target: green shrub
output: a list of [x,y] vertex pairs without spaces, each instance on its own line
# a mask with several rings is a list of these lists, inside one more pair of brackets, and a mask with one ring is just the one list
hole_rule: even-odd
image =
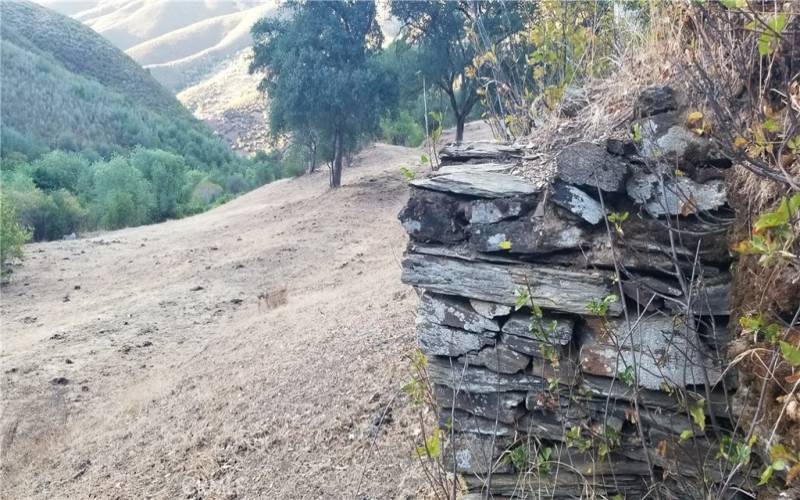
[[105,210],[103,214],[100,222],[103,227],[110,229],[116,229],[139,224],[142,216],[132,194],[129,192],[120,191],[115,193],[107,199],[104,206]]
[[33,173],[33,180],[37,187],[47,191],[51,190],[64,189],[74,192],[76,191],[79,177],[83,171],[89,168],[89,162],[78,154],[56,150],[46,154],[41,157],[32,164]]
[[30,232],[20,225],[17,219],[15,209],[4,197],[0,197],[0,265],[11,259],[21,259],[23,256],[22,247],[25,242],[29,240],[31,236]]
[[175,154],[160,150],[153,150],[138,148],[130,155],[130,163],[134,168],[138,169],[151,184],[155,203],[155,211],[154,216],[157,221],[177,216],[178,212],[178,207],[182,192],[182,188],[186,181],[185,175],[186,164],[183,158]]
[[396,116],[385,116],[380,119],[380,127],[383,140],[391,144],[415,147],[419,146],[424,140],[424,132],[423,127],[416,122],[410,112],[404,110],[399,112]]
[[237,173],[229,176],[228,177],[225,182],[225,190],[227,193],[236,194],[243,192],[247,190],[247,183],[243,175]]
[[92,211],[102,227],[113,229],[147,223],[155,209],[155,198],[150,184],[139,170],[135,168],[123,157],[114,157],[109,161],[94,165],[94,191]]
[[208,180],[204,180],[197,184],[193,190],[190,202],[190,204],[205,206],[210,204],[217,198],[222,195],[224,191],[221,186]]
[[20,226],[28,228],[34,240],[51,240],[60,239],[69,234],[80,230],[84,224],[86,217],[86,211],[75,196],[63,189],[48,193],[34,187],[32,189],[9,191],[6,198],[14,208],[15,217]]
[[49,198],[53,202],[49,205],[53,208],[53,212],[49,215],[46,226],[47,227],[45,235],[43,239],[58,239],[70,234],[79,232],[85,225],[88,212],[81,204],[77,197],[65,189],[60,189],[49,194]]
[[279,172],[280,166],[276,161],[266,160],[254,161],[253,165],[248,168],[245,174],[245,178],[250,187],[254,188],[271,182],[276,179],[277,175]]

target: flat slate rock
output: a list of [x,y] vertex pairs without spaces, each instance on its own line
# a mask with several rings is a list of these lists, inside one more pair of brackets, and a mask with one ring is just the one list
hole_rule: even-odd
[[432,382],[456,390],[465,391],[471,393],[490,393],[516,391],[541,390],[547,387],[547,380],[543,378],[523,373],[511,374],[501,374],[482,367],[469,366],[465,363],[460,363],[457,359],[443,358],[431,358],[428,364],[428,373]]
[[624,384],[619,376],[628,367],[635,367],[639,386],[658,391],[664,383],[680,387],[695,385],[705,385],[709,380],[712,385],[720,381],[721,374],[718,368],[713,365],[711,352],[700,340],[697,334],[677,326],[673,318],[665,315],[651,315],[632,321],[632,328],[629,334],[624,320],[610,320],[605,323],[597,319],[587,319],[579,356],[581,371],[588,374],[607,377],[617,377],[617,383]]
[[466,239],[466,232],[468,203],[443,193],[420,189],[412,189],[407,203],[397,216],[402,225],[411,238],[417,241],[452,244]]
[[435,191],[452,193],[480,198],[498,198],[536,194],[540,190],[533,184],[520,176],[490,172],[477,172],[460,172],[413,180],[409,183],[416,187]]
[[476,351],[487,345],[495,344],[494,334],[490,332],[476,333],[437,324],[419,318],[416,327],[418,343],[423,353],[430,356],[435,355],[456,357],[471,351]]
[[521,155],[521,149],[515,146],[491,141],[477,141],[471,142],[452,143],[445,146],[439,151],[439,156],[443,163],[455,163],[481,159],[485,160],[490,159],[502,159]]
[[471,433],[491,436],[504,437],[512,437],[516,434],[513,426],[496,421],[476,416],[472,414],[456,409],[439,411],[439,427],[443,429],[451,429],[455,432],[460,433]]
[[551,197],[552,202],[578,216],[593,225],[598,224],[604,217],[604,212],[600,203],[586,193],[574,186],[561,182],[557,182],[553,185]]
[[440,385],[434,385],[434,397],[440,407],[447,409],[452,408],[458,409],[480,417],[488,418],[509,424],[513,424],[517,419],[525,413],[524,403],[527,394],[523,392],[502,392],[482,394],[470,393],[462,390],[456,391],[448,387]]
[[537,254],[550,253],[561,250],[577,249],[588,244],[589,240],[584,230],[576,224],[563,220],[554,213],[550,212],[541,217],[532,215],[522,219],[503,221],[492,224],[472,224],[469,228],[469,245],[479,252],[494,252],[505,250],[518,254]]
[[513,470],[512,463],[498,460],[501,456],[512,444],[513,440],[507,437],[489,436],[480,434],[456,432],[453,436],[443,453],[445,464],[445,469],[451,471],[455,468],[456,472],[466,474],[476,474],[485,475],[491,472],[498,473],[507,473]]
[[688,165],[701,165],[714,159],[715,155],[710,141],[692,132],[681,124],[681,116],[675,112],[667,112],[639,120],[636,123],[641,131],[640,155],[655,160],[675,162],[679,168],[684,168]]
[[638,151],[635,143],[631,140],[625,140],[612,138],[606,139],[606,149],[608,152],[618,156],[631,156],[636,155]]
[[625,188],[625,182],[628,172],[628,164],[623,159],[608,152],[605,148],[589,142],[578,142],[565,147],[557,156],[556,161],[558,178],[569,184],[597,188],[607,192],[623,192]]
[[448,165],[444,165],[432,173],[432,176],[456,173],[469,172],[484,172],[509,173],[513,171],[516,166],[514,163],[502,163],[489,162],[485,163],[464,163]]
[[658,217],[666,215],[688,215],[697,213],[701,211],[710,211],[718,209],[726,205],[727,201],[726,190],[724,182],[720,180],[713,180],[704,184],[700,184],[686,177],[680,177],[664,179],[662,188],[657,175],[653,174],[639,173],[628,180],[626,188],[629,196],[638,203],[644,205],[645,210],[653,217]]
[[526,196],[506,198],[482,199],[473,200],[468,206],[468,219],[470,224],[490,224],[518,217],[534,209],[538,198],[534,195],[532,196]]
[[[582,375],[578,399],[587,399],[591,403],[603,407],[608,404],[608,400],[615,401],[623,400],[631,402],[638,395],[641,403],[650,408],[655,408],[677,412],[686,412],[685,405],[679,402],[674,394],[669,394],[660,390],[653,390],[642,388],[636,391],[631,387],[623,383],[618,379],[614,379],[603,376],[595,376],[587,373]],[[706,403],[705,409],[707,415],[712,410],[718,415],[725,415],[728,411],[727,399],[723,391],[715,389],[711,393],[711,398]],[[706,396],[705,391],[702,396]]]
[[478,314],[467,301],[460,301],[444,296],[425,293],[421,298],[418,310],[418,318],[425,321],[477,333],[482,333],[486,331],[495,332],[501,331],[498,322]]
[[511,313],[512,307],[507,305],[503,305],[474,299],[470,299],[470,303],[473,309],[479,314],[490,319],[502,316],[506,316]]
[[530,357],[517,351],[512,350],[500,341],[493,346],[489,346],[482,349],[477,353],[469,353],[459,358],[459,363],[462,364],[466,361],[469,365],[482,366],[499,373],[508,374],[518,373],[526,369],[531,361]]
[[[701,283],[698,287],[694,289],[691,304],[692,313],[698,315],[702,315],[725,316],[730,314],[730,305],[729,301],[730,291],[730,277],[727,275],[723,275],[717,278],[710,279],[708,283]],[[670,311],[681,313],[681,308],[676,304],[671,302],[667,304]]]
[[[599,300],[613,293],[611,285],[612,274],[608,271],[570,271],[565,269],[521,264],[515,265],[505,265],[486,262],[468,262],[463,260],[413,253],[409,253],[404,259],[401,279],[404,283],[437,293],[515,306],[518,289],[529,289],[531,300],[541,308],[571,313],[588,314],[587,305],[593,300]],[[620,302],[610,304],[608,314],[613,317],[622,313]]]
[[[573,335],[574,323],[573,319],[563,318],[555,318],[544,316],[541,320],[544,330],[549,334],[547,340],[553,344],[566,345],[571,341]],[[533,339],[531,331],[532,318],[529,314],[517,313],[509,318],[503,325],[502,330],[505,333],[516,336]],[[551,329],[551,324],[555,321],[555,327],[550,335]]]

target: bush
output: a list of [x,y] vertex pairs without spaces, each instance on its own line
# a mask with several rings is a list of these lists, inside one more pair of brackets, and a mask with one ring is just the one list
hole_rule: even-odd
[[425,137],[423,127],[416,122],[410,112],[404,110],[399,112],[396,116],[384,116],[380,121],[380,127],[383,139],[390,144],[417,147],[422,143]]
[[128,192],[115,192],[106,202],[105,211],[99,223],[104,227],[110,229],[116,229],[139,224],[142,220],[142,216],[132,194]]
[[51,190],[64,189],[74,192],[76,192],[79,177],[81,173],[89,168],[89,162],[76,153],[71,153],[55,150],[43,156],[33,163],[33,180],[37,187],[47,191]]
[[14,207],[4,198],[0,196],[0,265],[11,259],[21,259],[23,256],[22,247],[26,241],[30,240],[31,234],[19,224]]
[[28,228],[34,240],[48,240],[61,239],[66,235],[78,231],[83,226],[86,216],[86,211],[74,195],[63,189],[50,193],[46,193],[36,187],[27,190],[9,191],[7,195],[8,200],[14,208],[15,217],[20,226]]
[[92,210],[96,219],[102,227],[113,229],[142,224],[150,221],[151,214],[155,211],[155,198],[150,184],[139,170],[135,168],[123,157],[114,157],[109,161],[94,165],[93,205]]
[[204,180],[196,185],[192,192],[190,204],[209,205],[217,198],[222,195],[224,191],[221,186],[210,181]]
[[227,193],[237,194],[243,192],[247,190],[247,183],[244,177],[240,174],[233,174],[226,179],[225,185],[225,189]]
[[85,225],[88,212],[81,204],[76,196],[64,189],[61,189],[50,193],[49,197],[52,203],[50,205],[54,210],[49,216],[47,222],[47,228],[44,239],[57,239],[73,233],[78,233]]
[[156,220],[163,220],[177,216],[179,203],[181,198],[182,188],[186,181],[185,175],[186,164],[183,158],[175,154],[160,150],[150,150],[138,147],[130,156],[130,164],[141,172],[151,185],[155,204],[155,211],[154,216]]
[[276,177],[276,173],[280,167],[277,163],[268,160],[256,161],[255,163],[246,170],[245,178],[249,186],[254,188],[272,182]]

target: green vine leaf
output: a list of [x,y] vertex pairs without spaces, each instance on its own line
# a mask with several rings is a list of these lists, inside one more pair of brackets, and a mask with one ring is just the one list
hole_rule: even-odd
[[800,366],[800,349],[784,341],[779,342],[781,352],[784,358],[793,366]]
[[695,424],[699,427],[702,432],[705,428],[705,399],[699,399],[690,409],[690,414]]

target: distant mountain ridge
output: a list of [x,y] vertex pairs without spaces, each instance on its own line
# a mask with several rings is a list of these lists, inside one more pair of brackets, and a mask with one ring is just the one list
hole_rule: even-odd
[[205,168],[223,165],[233,157],[225,146],[170,93],[132,59],[95,32],[77,21],[32,3],[0,1],[2,66],[0,80],[3,154],[15,150],[31,157],[53,149],[80,151],[93,150],[101,156],[127,151],[136,145],[165,149],[182,155],[192,164]]
[[38,0],[65,12],[106,38],[144,67],[159,82],[174,93],[199,118],[236,151],[247,154],[268,148],[265,98],[255,90],[260,78],[247,72],[252,43],[250,28],[259,18],[277,13],[279,1],[225,0],[184,1],[166,0],[114,0],[92,3],[77,11],[61,0]]

